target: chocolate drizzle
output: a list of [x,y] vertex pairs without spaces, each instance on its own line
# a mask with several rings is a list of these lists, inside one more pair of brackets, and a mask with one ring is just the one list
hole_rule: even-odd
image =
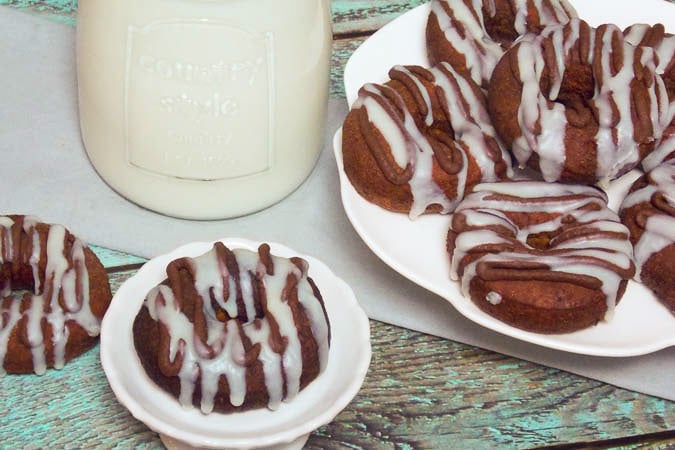
[[159,324],[158,353],[159,370],[167,377],[178,377],[180,386],[178,397],[184,407],[195,403],[205,414],[212,411],[221,392],[220,378],[226,383],[227,404],[232,408],[243,407],[249,394],[249,382],[263,385],[263,390],[253,397],[264,400],[270,409],[277,409],[282,400],[290,400],[326,366],[328,354],[329,324],[320,294],[307,274],[308,264],[300,258],[282,258],[271,255],[268,244],[261,245],[256,253],[243,249],[231,250],[218,241],[211,251],[194,258],[186,257],[172,261],[167,267],[167,280],[149,292],[144,304],[150,318]]
[[487,261],[478,263],[476,267],[476,274],[482,279],[486,281],[504,280],[515,281],[543,281],[561,283],[570,283],[591,289],[600,289],[602,286],[602,281],[594,277],[581,274],[569,273],[554,271],[547,265],[534,262],[524,261]]
[[[368,114],[366,110],[358,110],[357,113],[361,132],[380,169],[386,178],[392,183],[398,185],[406,184],[413,177],[413,166],[411,162],[407,161],[404,167],[399,166],[387,147],[383,145],[377,135],[373,132],[371,123]],[[400,118],[399,110],[392,110],[387,103],[377,98],[375,92],[368,92],[364,90],[362,96],[375,97],[377,101],[386,110],[390,112],[390,116],[403,135],[405,135],[403,122]],[[409,155],[415,154],[414,142],[406,136],[404,144]],[[387,87],[382,87],[381,93],[384,98],[384,93],[389,91]]]
[[662,214],[668,215],[675,218],[675,204],[673,204],[673,193],[675,193],[675,190],[671,189],[667,195],[665,192],[657,192],[652,195],[651,200],[651,204]]

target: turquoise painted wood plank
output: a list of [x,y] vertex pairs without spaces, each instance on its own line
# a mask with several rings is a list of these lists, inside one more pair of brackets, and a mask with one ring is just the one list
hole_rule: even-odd
[[[331,5],[333,13],[333,29],[336,34],[359,34],[370,33],[412,7],[418,6],[427,0],[373,0],[369,1],[333,0]],[[0,0],[0,5],[6,5],[43,15],[48,18],[73,25],[76,24],[78,0]]]
[[[337,35],[350,34],[366,34],[378,29],[404,12],[415,7],[427,2],[429,0],[332,0],[331,5],[333,13],[334,31]],[[0,0],[0,5],[4,4],[18,8],[42,14],[53,19],[72,24],[76,23],[77,0]],[[675,0],[664,0],[673,3]]]
[[46,18],[56,21],[66,23],[74,26],[76,22],[77,4],[77,0],[0,0],[0,5],[5,5],[44,16]]
[[407,11],[428,1],[427,0],[335,0],[332,2],[333,22],[333,29],[338,38],[342,35],[369,34],[380,28],[385,24]]
[[344,87],[344,67],[352,53],[356,50],[367,37],[362,36],[348,39],[343,39],[334,41],[332,50],[331,65],[330,88],[330,96],[336,98],[346,98]]
[[134,265],[138,265],[146,262],[146,259],[132,255],[98,246],[91,245],[90,247],[95,254],[99,257],[104,267],[108,268],[121,266]]
[[49,8],[63,12],[71,12],[77,10],[78,0],[1,0],[0,4],[10,4],[18,8],[32,8],[45,9]]

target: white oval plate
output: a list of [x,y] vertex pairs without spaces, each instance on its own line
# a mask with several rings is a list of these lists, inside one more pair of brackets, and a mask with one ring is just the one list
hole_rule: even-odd
[[[528,332],[510,326],[487,315],[461,294],[456,283],[450,280],[449,260],[445,250],[445,242],[450,216],[424,216],[412,222],[405,214],[392,213],[366,201],[353,189],[342,168],[341,130],[337,131],[333,143],[340,179],[342,200],[347,216],[362,239],[379,258],[408,279],[448,300],[460,313],[482,326],[515,338],[550,348],[581,354],[618,357],[646,354],[675,345],[675,317],[642,285],[631,281],[612,319],[591,328],[573,333],[557,335],[546,335]],[[388,69],[397,64],[416,64],[428,66],[424,38],[424,30],[429,9],[428,3],[410,11],[386,25],[367,40],[356,50],[346,65],[344,80],[347,98],[350,106],[354,101],[362,84],[386,81]],[[675,6],[663,0],[643,0],[636,8],[634,0],[577,1],[571,1],[581,16],[594,25],[611,21],[623,27],[635,22],[664,23],[669,30],[675,31]],[[620,201],[637,173],[629,173],[610,188],[610,207],[616,210]]]
[[[132,277],[119,288],[103,321],[101,333],[101,362],[111,387],[119,401],[139,420],[158,433],[195,447],[218,448],[252,448],[278,446],[295,442],[319,427],[330,422],[358,393],[367,372],[371,355],[369,322],[365,313],[359,305],[351,288],[318,259],[298,253],[282,245],[270,243],[272,254],[284,257],[300,256],[309,262],[309,273],[321,291],[331,326],[331,345],[326,369],[291,401],[284,403],[275,411],[264,409],[228,414],[213,413],[205,416],[196,408],[182,408],[175,399],[154,384],[144,372],[133,346],[132,324],[147,292],[166,278],[165,268],[170,261],[183,256],[197,256],[211,249],[214,242],[198,242],[185,245],[169,253],[150,260]],[[221,240],[229,248],[243,248],[256,251],[260,243],[235,238]]]

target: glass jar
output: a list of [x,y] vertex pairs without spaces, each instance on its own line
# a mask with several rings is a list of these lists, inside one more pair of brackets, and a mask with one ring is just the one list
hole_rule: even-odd
[[276,203],[300,185],[313,169],[321,149],[328,91],[331,38],[330,0],[79,0],[77,34],[77,70],[81,134],[89,158],[100,176],[117,192],[141,206],[171,216],[194,219],[217,219],[245,215]]

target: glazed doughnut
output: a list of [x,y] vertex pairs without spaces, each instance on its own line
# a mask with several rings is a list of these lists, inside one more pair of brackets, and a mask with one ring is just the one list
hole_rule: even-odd
[[658,59],[650,47],[635,47],[624,40],[622,31],[614,25],[602,25],[595,30],[579,19],[573,19],[563,26],[549,26],[539,35],[527,34],[506,52],[495,68],[488,90],[488,106],[495,128],[507,147],[511,149],[521,167],[529,166],[541,172],[544,180],[586,184],[605,183],[616,178],[634,167],[655,147],[669,121],[668,98],[663,80],[656,72]]
[[505,178],[510,172],[510,157],[500,146],[486,111],[484,94],[470,78],[457,72],[449,64],[443,63],[436,67],[428,69],[417,66],[396,66],[389,71],[390,80],[383,84],[366,84],[360,89],[359,94],[344,122],[342,151],[345,172],[357,192],[367,200],[391,211],[408,213],[412,219],[424,213],[449,213],[463,196],[467,188],[481,181],[492,181]]
[[70,360],[93,346],[97,341],[101,321],[111,301],[111,294],[107,274],[95,254],[82,242],[61,225],[43,223],[34,217],[18,215],[0,216],[0,373],[30,373],[43,374],[49,366],[60,369]]
[[566,333],[589,327],[612,316],[615,306],[623,294],[628,280],[633,276],[632,248],[628,240],[628,230],[606,205],[607,197],[603,192],[593,187],[534,181],[515,181],[510,182],[478,184],[453,213],[446,246],[451,257],[451,278],[460,281],[461,292],[487,314],[515,327],[539,333]]
[[289,401],[320,374],[327,365],[330,339],[330,324],[319,289],[308,275],[309,263],[300,257],[283,258],[271,254],[269,244],[260,245],[257,252],[244,249],[231,250],[218,241],[211,250],[200,256],[179,258],[167,265],[167,279],[149,292],[133,324],[134,346],[146,373],[158,386],[176,398],[183,407],[196,406],[204,413],[240,411],[256,408],[278,409],[282,401]]
[[426,27],[426,40],[428,57],[432,66],[446,60],[457,70],[470,73],[472,79],[486,89],[493,70],[505,50],[509,48],[518,37],[529,32],[539,32],[546,26],[552,24],[563,24],[576,15],[574,8],[565,0],[536,0],[530,1],[512,0],[432,0],[430,13]]
[[652,290],[671,312],[675,313],[675,231],[675,159],[671,159],[655,168],[635,181],[621,206],[620,215],[623,222],[630,230],[630,240],[634,247],[634,259],[636,266],[636,279]]

